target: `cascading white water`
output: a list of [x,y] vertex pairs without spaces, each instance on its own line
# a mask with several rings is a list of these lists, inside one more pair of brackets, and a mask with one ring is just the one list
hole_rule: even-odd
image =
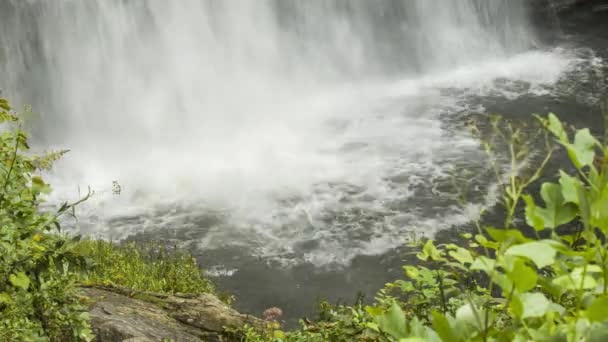
[[[0,3],[0,86],[7,97],[32,104],[41,115],[32,125],[41,146],[72,149],[53,175],[57,198],[74,198],[76,186],[91,185],[98,193],[81,217],[89,232],[116,237],[143,230],[166,229],[184,230],[206,249],[241,244],[255,254],[316,263],[347,262],[355,255],[381,253],[400,244],[408,231],[431,232],[468,219],[462,211],[451,206],[435,209],[436,198],[420,196],[418,186],[436,196],[436,188],[456,166],[451,162],[462,158],[479,159],[474,142],[463,133],[445,131],[438,116],[463,110],[459,99],[441,93],[439,88],[465,88],[472,92],[483,91],[498,76],[540,83],[552,83],[568,62],[554,53],[527,52],[535,47],[535,36],[529,24],[525,0],[392,0],[376,1],[354,0],[160,0],[134,1],[112,0],[11,0]],[[200,228],[197,217],[211,211],[221,218]],[[111,196],[109,190],[114,179],[124,187],[121,196]]]

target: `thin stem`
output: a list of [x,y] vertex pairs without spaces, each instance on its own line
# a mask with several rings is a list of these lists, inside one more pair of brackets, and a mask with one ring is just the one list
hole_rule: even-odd
[[439,289],[441,297],[441,303],[444,315],[445,314],[446,314],[448,310],[444,291],[443,286],[443,278],[439,271],[437,271],[437,276],[439,284]]
[[[472,300],[470,292],[467,291],[467,299],[472,310],[476,321],[479,327],[481,328],[483,325],[480,317],[476,307],[475,306]],[[487,342],[487,336],[484,331],[483,337],[483,341],[486,342]]]
[[[487,341],[487,336],[489,328],[489,312],[490,310],[488,306],[485,311],[484,323],[483,338],[483,342]],[[488,290],[489,291],[489,295],[493,298],[493,284],[494,286],[493,275],[494,275],[496,271],[496,265],[495,265],[490,275],[490,282]]]
[[10,178],[16,162],[18,150],[19,148],[19,135],[20,127],[17,131],[17,134],[15,138],[15,146],[13,151],[13,155],[10,164],[9,169],[7,173],[3,187],[3,192],[2,196],[5,193],[10,180]]

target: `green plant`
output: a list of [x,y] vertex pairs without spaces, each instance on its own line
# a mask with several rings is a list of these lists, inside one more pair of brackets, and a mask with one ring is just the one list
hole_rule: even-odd
[[0,319],[0,341],[49,341],[91,340],[93,336],[89,326],[87,314],[75,295],[75,286],[83,260],[73,249],[74,245],[68,237],[60,232],[58,217],[72,208],[75,204],[65,204],[56,212],[42,211],[39,207],[51,189],[37,173],[46,170],[66,152],[62,151],[36,156],[28,153],[27,134],[22,130],[19,116],[12,111],[6,100],[0,99],[0,123],[2,130],[0,137]]
[[[539,118],[546,128],[566,150],[578,174],[570,175],[561,170],[558,183],[544,183],[541,187],[540,196],[545,205],[539,206],[532,196],[522,193],[539,175],[535,171],[530,179],[523,181],[511,175],[506,190],[507,219],[503,228],[486,227],[476,235],[465,235],[471,247],[465,248],[451,244],[437,246],[431,241],[427,241],[418,257],[436,266],[438,270],[432,271],[426,267],[405,267],[408,280],[389,284],[386,291],[398,288],[400,293],[410,298],[424,297],[432,304],[429,309],[419,307],[409,302],[399,302],[396,297],[381,296],[382,310],[373,313],[377,320],[390,316],[394,324],[382,330],[390,341],[413,337],[411,332],[394,326],[404,326],[408,314],[423,322],[429,322],[437,336],[425,338],[445,341],[494,340],[546,341],[553,340],[578,341],[595,339],[608,333],[607,290],[607,247],[605,237],[608,230],[608,171],[603,157],[608,150],[585,129],[577,131],[571,140],[563,125],[554,115],[550,114],[547,119]],[[525,220],[535,233],[533,237],[525,236],[521,231],[511,226],[513,222],[509,217],[520,203],[520,197],[525,204]],[[399,308],[404,307],[407,313],[403,314],[385,307],[391,302]],[[580,224],[583,229],[563,229]],[[548,161],[544,158],[541,167]],[[428,289],[415,285],[422,284]]]

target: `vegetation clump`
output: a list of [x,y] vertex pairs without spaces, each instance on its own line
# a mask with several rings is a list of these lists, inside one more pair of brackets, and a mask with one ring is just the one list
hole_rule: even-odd
[[166,247],[153,244],[144,244],[132,242],[121,244],[116,244],[99,240],[85,240],[78,243],[76,250],[92,264],[86,275],[85,284],[106,285],[120,286],[139,291],[171,294],[180,293],[196,294],[205,293],[215,293],[216,289],[212,283],[204,277],[196,261],[190,254],[175,250],[170,250]]
[[75,245],[67,235],[61,233],[58,217],[73,206],[65,203],[57,212],[42,211],[40,207],[44,195],[50,192],[50,186],[37,174],[49,168],[64,152],[56,152],[38,156],[27,154],[29,148],[25,132],[21,129],[20,120],[5,100],[0,99],[0,123],[3,129],[0,135],[0,256],[0,341],[49,341],[91,340],[92,336],[87,313],[76,297],[76,286],[84,259],[73,250]]

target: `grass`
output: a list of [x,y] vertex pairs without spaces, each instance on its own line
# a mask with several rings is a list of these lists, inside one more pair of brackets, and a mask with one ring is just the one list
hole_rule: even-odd
[[88,261],[92,266],[84,277],[84,283],[88,285],[113,285],[125,287],[133,290],[167,294],[185,293],[192,294],[211,293],[216,295],[216,288],[206,277],[194,258],[187,252],[172,250],[158,244],[146,244],[131,242],[118,244],[99,240],[83,240],[78,243],[77,249]]

